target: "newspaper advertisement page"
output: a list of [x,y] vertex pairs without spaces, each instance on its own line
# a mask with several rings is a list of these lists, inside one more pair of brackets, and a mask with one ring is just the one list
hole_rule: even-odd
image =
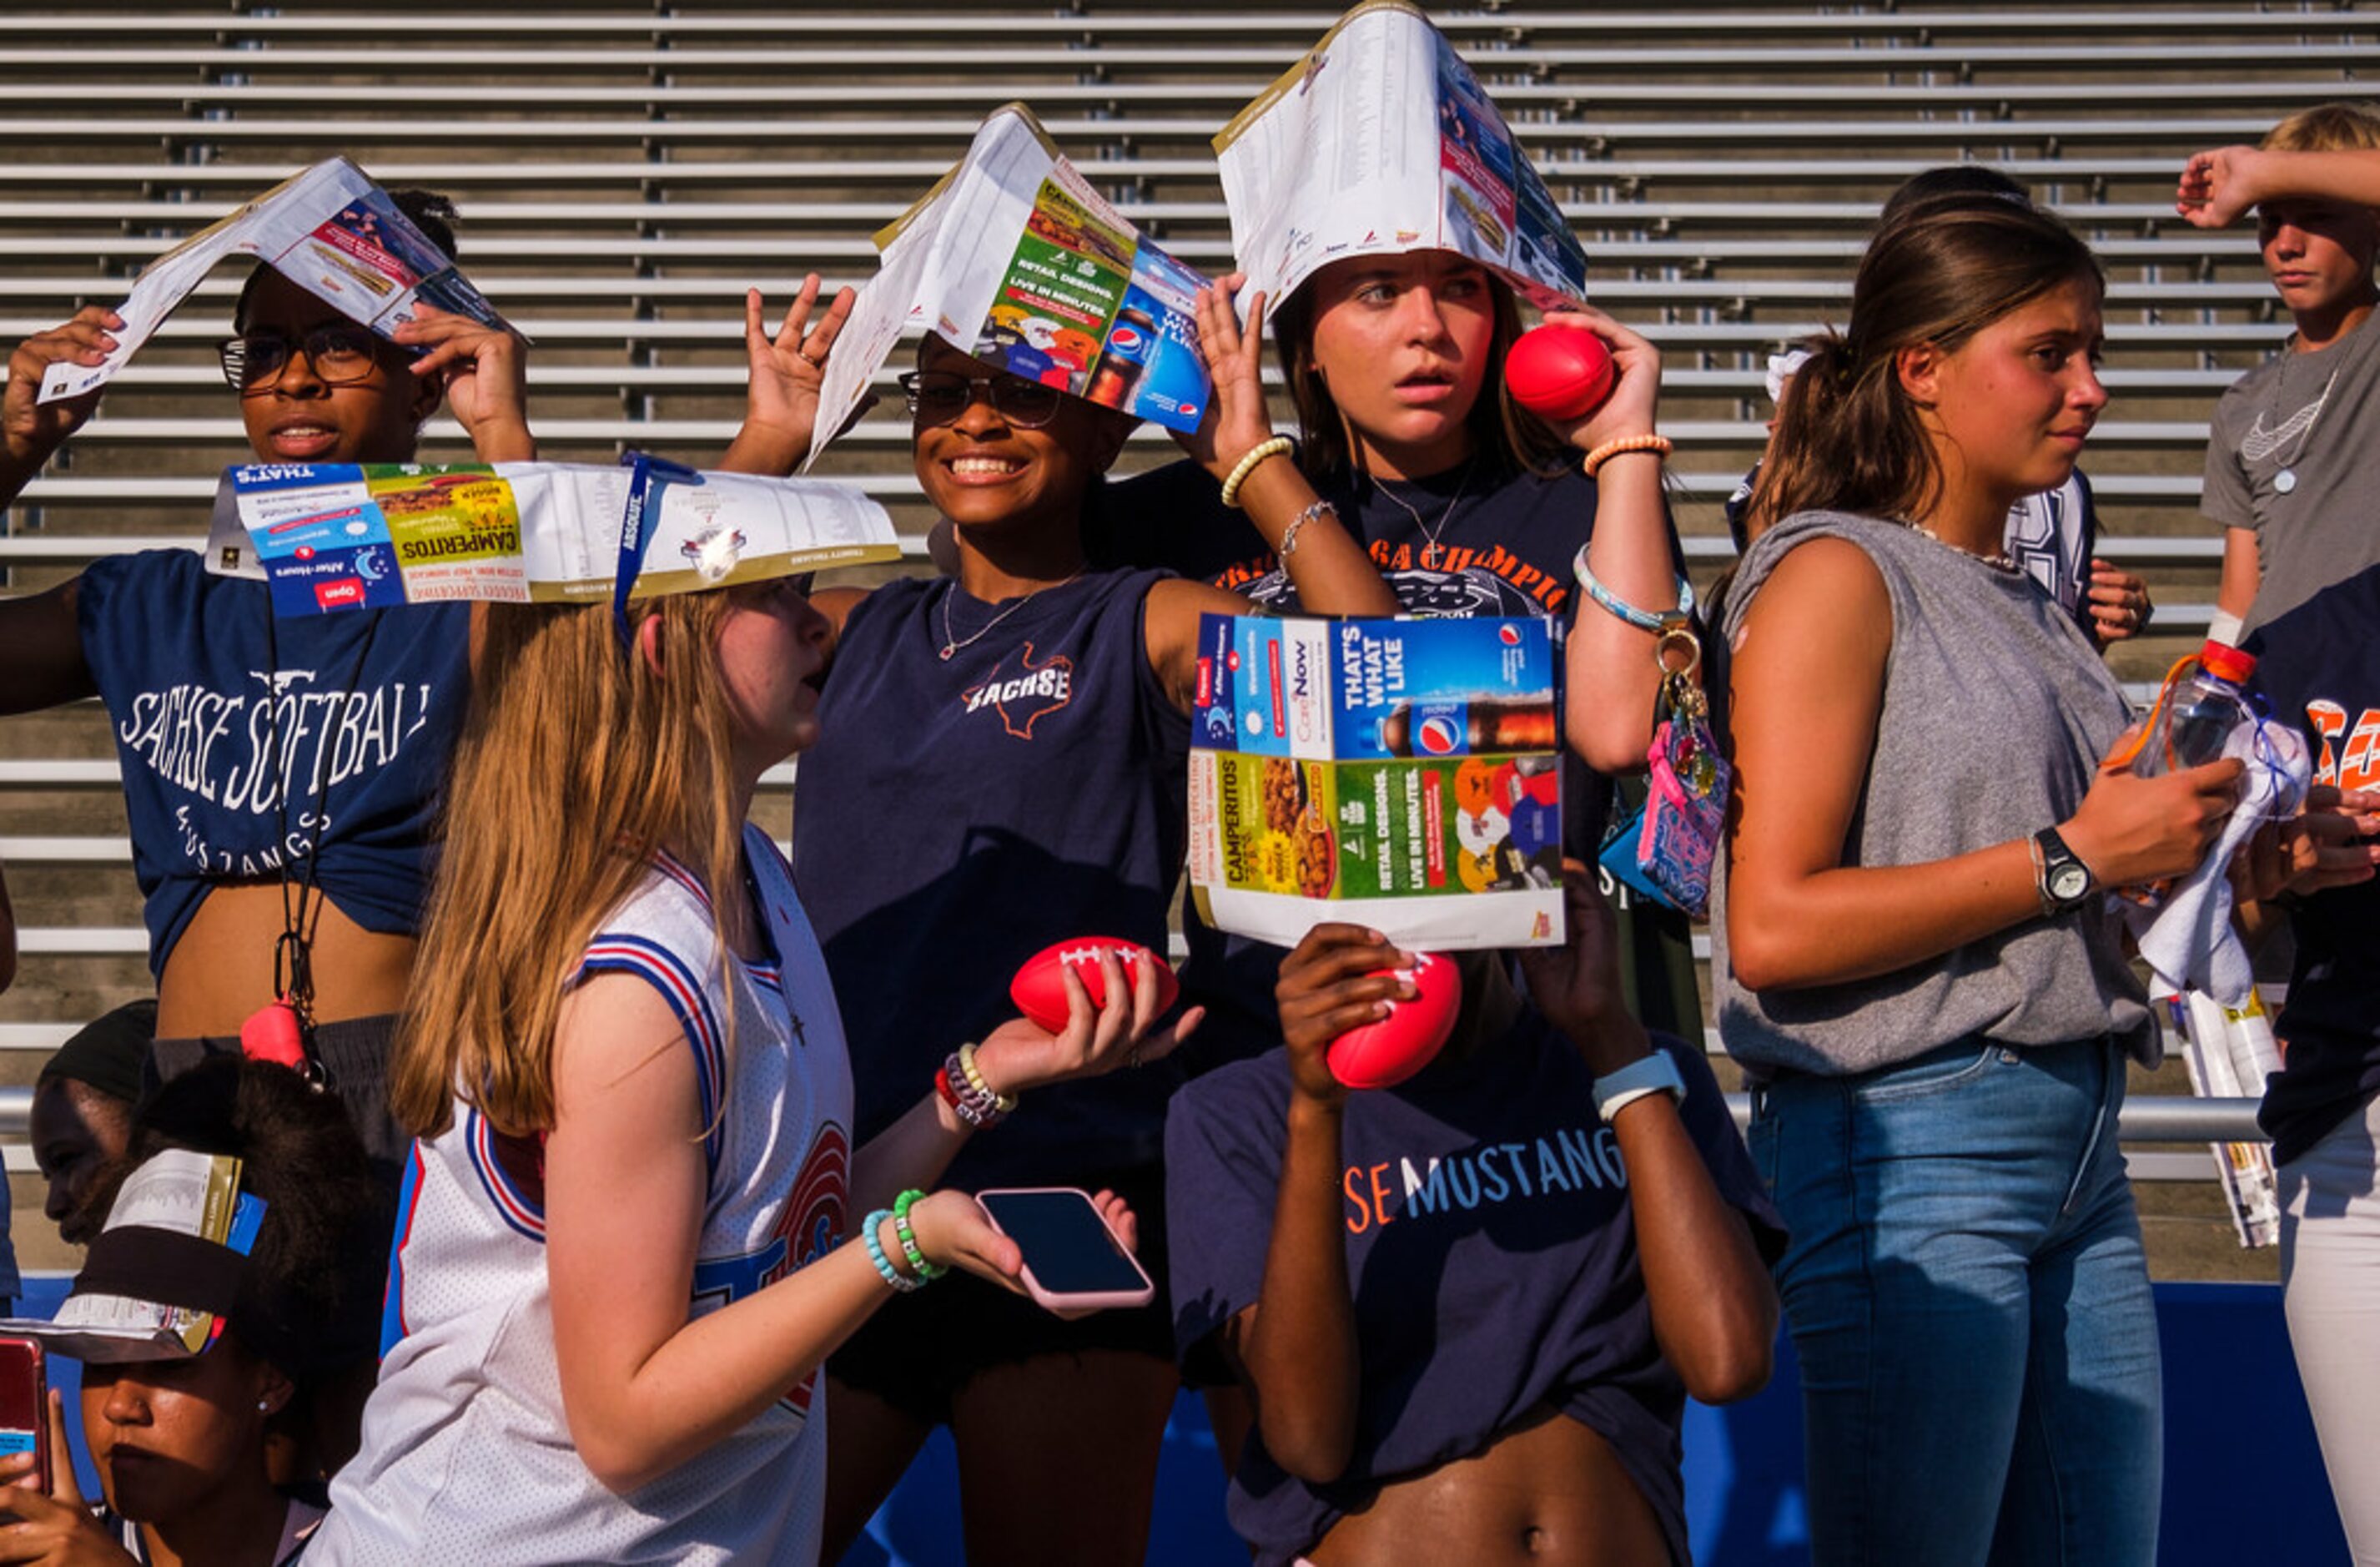
[[[613,466],[508,462],[496,465],[250,465],[227,469],[219,488],[207,556],[211,571],[268,581],[276,614],[286,616],[444,601],[609,601],[628,507],[634,470]],[[631,598],[695,590],[843,565],[898,560],[900,548],[887,513],[861,492],[832,482],[701,473],[657,475],[647,491],[653,530]]]
[[[2252,986],[2242,1006],[2231,1008],[2204,991],[2190,989],[2161,996],[2171,1028],[2182,1042],[2187,1071],[2195,1095],[2213,1098],[2261,1097],[2269,1073],[2278,1068],[2278,1050],[2260,998]],[[2277,1245],[2279,1231],[2277,1180],[2268,1142],[2210,1144],[2228,1211],[2242,1247],[2256,1249]]]
[[868,381],[906,326],[929,332],[1016,375],[1176,430],[1196,429],[1212,388],[1197,346],[1195,295],[1207,280],[1143,236],[1058,152],[1028,110],[1009,104],[987,118],[965,159],[925,199],[876,237],[882,259],[879,274],[862,293],[828,368],[811,461],[861,405]]
[[43,403],[87,394],[110,381],[220,261],[236,253],[261,260],[352,319],[384,335],[412,318],[417,301],[469,317],[492,327],[504,324],[493,308],[460,273],[453,261],[360,168],[344,157],[334,157],[303,171],[173,248],[145,267],[116,312],[126,325],[114,334],[118,344],[98,367],[54,363],[45,373],[39,399]]
[[1366,922],[1400,942],[1435,951],[1557,943],[1563,940],[1560,796],[1553,629],[1544,618],[1380,620],[1210,615],[1202,616],[1190,759],[1190,881],[1202,914],[1219,929],[1291,946],[1322,919]]
[[1585,257],[1554,200],[1477,78],[1419,9],[1402,0],[1371,0],[1345,16],[1302,61],[1240,113],[1215,140],[1238,260],[1251,287],[1280,299],[1325,264],[1354,256],[1437,249],[1458,251],[1499,271],[1540,309],[1584,298]]
[[[170,1148],[148,1158],[126,1178],[111,1207],[93,1255],[116,1233],[138,1229],[205,1242],[245,1257],[253,1246],[265,1208],[260,1200],[238,1191],[242,1161],[236,1157]],[[80,1289],[62,1303],[54,1319],[0,1320],[0,1332],[38,1339],[53,1353],[96,1364],[186,1357],[200,1353],[212,1341],[216,1319],[212,1311],[157,1301],[104,1289]]]

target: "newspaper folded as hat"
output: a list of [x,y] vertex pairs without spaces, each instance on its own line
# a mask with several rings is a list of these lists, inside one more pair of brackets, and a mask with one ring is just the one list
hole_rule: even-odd
[[1367,0],[1348,12],[1301,61],[1248,104],[1215,140],[1238,265],[1251,289],[1278,302],[1324,264],[1351,257],[1436,249],[1456,251],[1500,272],[1540,309],[1584,298],[1585,257],[1554,200],[1484,88],[1419,7],[1401,0]]
[[52,1321],[33,1318],[0,1320],[0,1333],[36,1339],[51,1352],[94,1364],[181,1358],[203,1352],[230,1310],[265,1210],[261,1199],[238,1191],[242,1162],[235,1157],[173,1148],[151,1157],[126,1178],[69,1294]]
[[362,169],[344,157],[332,157],[286,180],[164,253],[144,268],[116,312],[126,324],[113,334],[118,346],[95,368],[61,361],[47,368],[39,397],[44,403],[89,393],[109,382],[222,259],[237,253],[262,261],[351,318],[384,336],[414,318],[417,302],[467,316],[492,328],[505,324],[493,308],[461,274],[454,262]]
[[1211,381],[1198,350],[1196,293],[1208,280],[1143,237],[1060,152],[1028,109],[1011,103],[988,115],[963,160],[903,216],[873,237],[881,256],[879,274],[862,292],[827,364],[811,461],[862,406],[870,379],[909,325],[931,332],[986,363],[1180,431],[1197,429],[1211,395]]
[[[248,465],[226,469],[218,489],[206,557],[211,571],[268,581],[280,616],[455,601],[604,602],[629,577],[622,601],[721,587],[837,566],[899,560],[902,551],[888,514],[864,492],[842,483],[695,471],[660,464],[628,466],[520,462],[492,465]],[[624,554],[632,511],[643,520]]]

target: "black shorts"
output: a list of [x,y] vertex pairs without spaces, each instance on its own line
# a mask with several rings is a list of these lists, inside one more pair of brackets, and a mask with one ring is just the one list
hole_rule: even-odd
[[[413,1138],[394,1122],[388,1100],[390,1062],[399,1016],[389,1014],[319,1024],[314,1030],[314,1047],[326,1074],[331,1093],[345,1106],[375,1172],[384,1180],[392,1196],[399,1190]],[[152,1063],[158,1082],[168,1081],[213,1056],[240,1054],[240,1039],[235,1035],[156,1039],[152,1046]]]
[[1059,1318],[1036,1303],[957,1270],[916,1293],[894,1295],[829,1360],[829,1373],[843,1383],[880,1397],[914,1419],[929,1424],[947,1423],[953,1396],[983,1370],[1046,1356],[1110,1349],[1145,1354],[1171,1365],[1172,1358],[1161,1172],[1148,1169],[1070,1180],[1090,1193],[1109,1188],[1125,1198],[1138,1221],[1137,1258],[1158,1288],[1149,1306],[1102,1310],[1071,1320]]

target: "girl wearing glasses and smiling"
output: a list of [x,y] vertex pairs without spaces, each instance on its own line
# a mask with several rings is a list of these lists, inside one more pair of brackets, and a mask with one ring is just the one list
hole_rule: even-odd
[[[385,1111],[385,1052],[412,968],[433,809],[462,711],[469,613],[466,605],[273,621],[263,584],[208,574],[195,551],[160,550],[104,557],[43,592],[0,601],[0,712],[31,711],[96,695],[105,703],[117,747],[158,992],[156,1065],[168,1077],[209,1054],[236,1050],[244,1021],[285,994],[310,1003],[314,1051],[393,1189],[407,1141]],[[534,456],[525,414],[523,346],[517,335],[429,310],[389,343],[262,264],[249,276],[220,356],[256,460],[283,463],[402,463],[413,460],[421,426],[444,399],[486,462]],[[37,395],[51,364],[98,365],[123,324],[110,310],[93,307],[15,349],[0,409],[0,504],[13,500],[93,412],[100,394],[43,405]],[[395,201],[450,255],[452,207],[429,192],[401,191]]]
[[[862,1141],[905,1111],[951,1053],[1002,1020],[1009,978],[1044,946],[1090,935],[1127,938],[1161,952],[1184,847],[1186,760],[1199,614],[1245,613],[1244,598],[1158,571],[1099,569],[1084,554],[1085,514],[1133,425],[1108,408],[991,368],[940,336],[926,337],[905,385],[914,418],[914,470],[956,544],[954,574],[814,595],[837,637],[820,711],[824,738],[802,758],[793,862],[847,1019]],[[832,1361],[828,1560],[848,1544],[938,1422],[949,1421],[957,1442],[970,1561],[1045,1562],[1137,1561],[1145,1548],[1158,1450],[1176,1386],[1163,1304],[1066,1322],[988,1287],[963,1282],[892,1304]],[[1143,1219],[1142,1257],[1162,1285],[1160,1170],[1163,1118],[1180,1068],[1154,1063],[1034,1096],[1013,1120],[973,1139],[948,1176],[959,1187],[1057,1184],[1113,1187]],[[784,473],[808,448],[822,362],[848,308],[840,300],[806,337],[810,299],[799,300],[772,343],[756,293],[748,303],[752,413],[724,467]],[[1242,333],[1226,281],[1201,295],[1198,325],[1216,387],[1214,421],[1182,443],[1212,473],[1227,477],[1272,436],[1257,376],[1260,309]],[[1271,534],[1313,609],[1390,614],[1396,603],[1365,556],[1326,512],[1283,516]],[[1250,506],[1284,465],[1263,463],[1244,486]]]

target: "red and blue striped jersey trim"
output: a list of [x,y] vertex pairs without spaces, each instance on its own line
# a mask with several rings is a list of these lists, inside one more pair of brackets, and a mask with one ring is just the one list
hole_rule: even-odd
[[694,1049],[701,1111],[706,1128],[705,1151],[714,1175],[723,1152],[724,1128],[721,1101],[726,1078],[724,1035],[704,985],[677,954],[650,938],[622,932],[605,932],[589,942],[577,972],[579,977],[601,971],[634,974],[650,982],[673,1009]]
[[682,886],[691,893],[707,912],[711,906],[710,898],[706,887],[691,869],[663,848],[656,847],[653,854],[654,867],[659,873]]
[[465,1142],[472,1166],[501,1219],[508,1227],[530,1240],[542,1244],[545,1238],[545,1224],[540,1205],[517,1186],[504,1170],[492,1145],[493,1128],[475,1108],[466,1111]]
[[419,1200],[425,1157],[419,1138],[409,1148],[399,1196],[398,1218],[392,1242],[380,1337],[380,1356],[385,1359],[409,1331],[404,1317],[404,1264]]

